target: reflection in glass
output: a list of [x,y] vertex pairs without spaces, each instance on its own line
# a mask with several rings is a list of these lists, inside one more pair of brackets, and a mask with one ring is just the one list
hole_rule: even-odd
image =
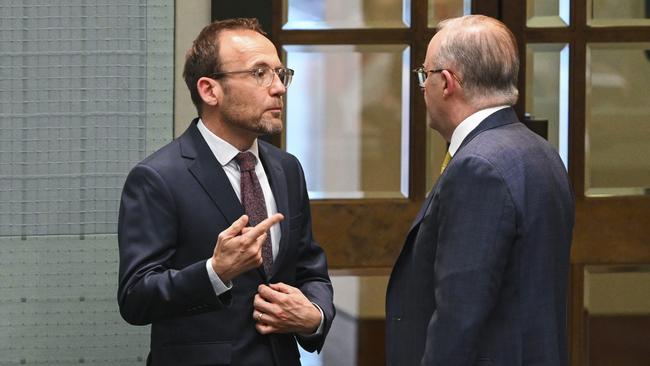
[[535,28],[538,27],[567,27],[570,23],[570,8],[571,0],[527,0],[527,4],[526,8],[527,14],[527,27]]
[[286,149],[299,158],[304,167],[310,198],[355,198],[408,197],[408,154],[409,88],[411,77],[409,70],[409,47],[404,45],[350,45],[304,46],[284,46],[287,66],[297,71],[287,95]]
[[283,29],[325,29],[348,28],[404,28],[410,26],[410,0],[327,0],[283,0],[284,17],[283,22]]
[[377,360],[384,360],[384,339],[380,333],[369,337],[369,332],[376,332],[378,324],[382,330],[385,318],[385,297],[388,281],[388,276],[381,274],[375,275],[331,275],[332,284],[335,294],[334,303],[336,310],[336,315],[329,331],[328,340],[324,345],[320,353],[307,353],[301,349],[301,365],[306,366],[341,366],[376,365]]
[[585,169],[585,190],[588,196],[609,195],[639,195],[648,194],[650,186],[650,120],[650,104],[648,100],[647,88],[650,83],[650,59],[646,50],[650,49],[650,43],[591,43],[587,48]]
[[548,140],[558,151],[566,167],[568,167],[568,129],[569,67],[569,46],[565,44],[527,44],[526,67],[526,112],[531,113],[531,119],[548,120]]
[[587,2],[587,14],[588,24],[592,26],[645,26],[650,25],[650,1],[646,0],[591,0]]
[[429,27],[434,27],[442,20],[469,14],[471,13],[471,0],[428,0],[428,21]]
[[591,265],[585,267],[584,278],[584,309],[591,314],[650,314],[650,265]]
[[595,365],[646,365],[650,357],[650,350],[648,346],[648,329],[650,329],[650,264],[642,265],[590,265],[585,267],[584,274],[584,291],[583,295],[584,313],[584,330],[586,345],[586,353],[589,361],[584,364]]

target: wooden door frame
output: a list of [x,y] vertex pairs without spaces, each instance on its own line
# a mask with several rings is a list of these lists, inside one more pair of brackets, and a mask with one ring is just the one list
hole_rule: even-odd
[[587,265],[602,264],[637,264],[650,263],[650,196],[618,197],[586,197],[585,192],[586,88],[586,64],[587,44],[599,42],[650,42],[648,27],[589,27],[586,18],[586,0],[573,0],[570,9],[570,26],[563,28],[526,28],[526,1],[514,0],[499,0],[500,18],[513,32],[517,38],[521,63],[519,79],[520,98],[516,109],[521,117],[525,107],[526,43],[569,43],[569,75],[569,172],[576,199],[576,220],[572,245],[568,310],[570,365],[587,365],[587,331],[584,320],[584,270]]
[[[426,112],[423,98],[418,98],[421,92],[413,80],[410,87],[409,156],[409,196],[404,198],[347,200],[343,199],[311,200],[313,227],[316,238],[328,253],[329,267],[337,273],[354,274],[385,274],[389,272],[402,246],[405,235],[425,196],[426,152]],[[411,28],[337,29],[311,30],[282,30],[282,21],[284,17],[282,0],[273,0],[273,40],[280,51],[284,45],[301,44],[326,45],[361,44],[365,45],[396,44],[404,44],[410,47],[410,68],[416,68],[424,59],[427,44],[435,31],[427,25],[427,0],[411,0]]]
[[[426,109],[423,98],[417,97],[422,93],[413,79],[410,86],[409,157],[409,194],[407,198],[348,200],[343,199],[327,200],[312,200],[313,229],[316,237],[327,252],[330,269],[349,273],[388,273],[401,249],[405,235],[426,194]],[[436,31],[427,23],[428,0],[411,0],[411,28],[340,29],[322,30],[282,30],[284,0],[274,0],[266,3],[262,0],[255,0],[255,6],[243,6],[236,3],[213,0],[212,8],[213,19],[241,16],[254,16],[262,19],[264,24],[270,24],[269,36],[281,54],[283,45],[300,44],[316,44],[325,45],[348,44],[404,44],[411,48],[410,60],[412,69],[420,65],[424,59],[428,43]],[[495,16],[499,16],[499,0],[472,0],[472,12]],[[282,136],[266,138],[277,146],[282,147]]]

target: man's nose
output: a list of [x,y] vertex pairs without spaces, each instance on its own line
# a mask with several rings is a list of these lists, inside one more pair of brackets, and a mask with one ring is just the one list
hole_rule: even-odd
[[285,94],[287,89],[286,87],[281,80],[279,76],[275,73],[273,73],[273,78],[269,91],[271,95],[283,95]]

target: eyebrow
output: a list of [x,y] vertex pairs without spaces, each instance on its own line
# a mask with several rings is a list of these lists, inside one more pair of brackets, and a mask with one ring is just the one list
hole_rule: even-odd
[[268,62],[264,61],[258,61],[252,65],[251,68],[255,68],[266,67],[274,69],[278,67],[285,67],[282,62],[277,66],[271,66]]
[[270,66],[267,62],[261,61],[260,61],[256,62],[256,63],[251,66],[253,67],[270,67]]

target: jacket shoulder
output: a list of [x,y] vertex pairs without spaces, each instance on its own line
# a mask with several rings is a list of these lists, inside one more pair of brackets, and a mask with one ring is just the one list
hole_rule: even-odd
[[290,164],[299,164],[298,159],[294,155],[279,148],[272,144],[262,140],[257,140],[261,151],[267,155],[271,159],[273,159],[279,162],[283,165]]

